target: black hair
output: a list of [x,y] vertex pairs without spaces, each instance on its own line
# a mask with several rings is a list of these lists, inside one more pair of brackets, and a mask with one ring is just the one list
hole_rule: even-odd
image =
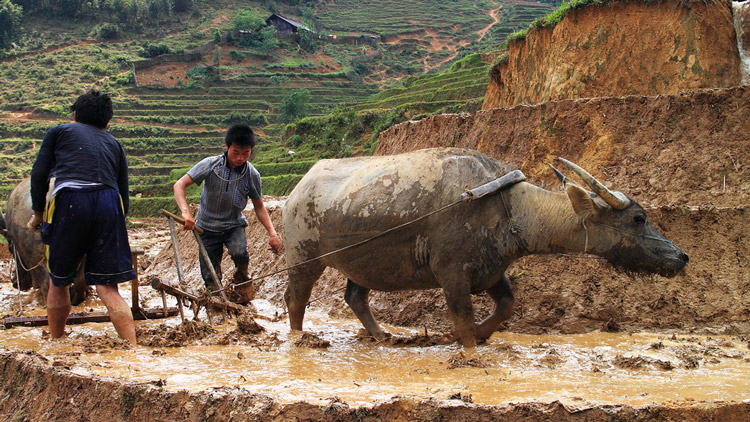
[[75,121],[95,126],[101,129],[106,128],[113,115],[113,104],[109,95],[101,93],[95,90],[91,90],[86,93],[79,96],[76,100],[74,104],[70,106],[71,111],[75,112]]
[[225,143],[227,147],[234,145],[241,147],[248,147],[254,148],[256,144],[256,139],[254,133],[250,127],[244,124],[237,124],[230,127],[227,132],[225,138]]

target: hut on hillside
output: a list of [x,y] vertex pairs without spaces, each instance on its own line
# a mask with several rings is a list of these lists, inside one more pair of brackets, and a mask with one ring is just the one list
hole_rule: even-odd
[[305,26],[300,23],[277,14],[272,14],[266,21],[267,25],[274,25],[276,32],[287,34],[292,34],[297,33],[300,29],[312,32],[309,28]]

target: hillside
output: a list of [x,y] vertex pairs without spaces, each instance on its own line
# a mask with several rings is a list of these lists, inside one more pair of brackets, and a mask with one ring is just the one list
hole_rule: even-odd
[[[471,58],[473,52],[499,48],[503,36],[554,10],[554,5],[519,0],[470,2],[463,0],[435,8],[425,1],[377,2],[250,2],[239,4],[232,0],[207,3],[190,1],[187,10],[157,16],[139,8],[119,14],[103,7],[80,4],[69,19],[54,19],[56,1],[37,8],[33,0],[27,0],[17,47],[0,51],[0,74],[6,83],[0,85],[0,153],[5,159],[0,168],[6,176],[0,183],[0,207],[16,183],[28,174],[38,143],[48,127],[71,118],[65,108],[83,90],[93,86],[113,94],[115,115],[111,128],[126,149],[132,165],[133,216],[148,216],[163,206],[171,206],[170,181],[203,156],[221,152],[223,131],[231,123],[246,122],[257,130],[260,141],[257,165],[272,165],[264,175],[264,193],[283,194],[289,191],[309,166],[288,166],[291,161],[312,162],[320,158],[373,153],[378,131],[413,117],[443,111],[466,111],[479,109],[485,89],[488,71],[493,55]],[[315,37],[265,37],[263,30],[255,33],[256,41],[243,38],[235,28],[235,19],[241,11],[265,18],[274,11],[305,23],[316,31]],[[294,95],[303,98],[302,112],[287,116],[284,106]],[[298,127],[286,127],[304,117],[310,119]],[[341,126],[342,111],[356,110],[355,116],[346,115]],[[291,167],[302,173],[278,173]]]
[[[517,41],[510,44],[511,57],[494,67],[483,110],[469,114],[438,115],[392,127],[380,135],[376,154],[392,154],[421,148],[447,146],[473,148],[520,168],[532,181],[555,191],[560,185],[548,166],[561,156],[576,162],[610,187],[625,192],[650,209],[652,220],[692,258],[685,274],[672,279],[621,275],[605,264],[565,257],[526,258],[515,268],[519,310],[507,324],[510,330],[579,332],[594,329],[609,320],[639,329],[685,328],[748,333],[747,312],[750,307],[749,251],[745,241],[750,235],[747,215],[750,204],[750,148],[750,86],[741,86],[736,39],[725,40],[729,45],[696,44],[693,57],[714,57],[701,62],[708,71],[685,78],[686,73],[665,71],[651,66],[662,50],[659,42],[633,43],[627,54],[634,59],[627,68],[598,73],[597,78],[551,84],[559,76],[559,63],[546,60],[564,50],[547,39],[561,28],[567,28],[572,45],[604,31],[608,23],[618,21],[622,39],[640,38],[650,23],[661,27],[661,40],[700,38],[689,29],[713,28],[715,34],[729,34],[734,28],[725,2],[692,3],[664,2],[653,4],[625,1],[603,7],[593,5],[565,16],[553,30],[542,28],[529,30],[525,42]],[[498,75],[505,81],[547,81],[561,100],[513,105],[532,91],[515,82],[503,86],[510,95],[499,95]],[[616,88],[623,77],[635,81],[665,80],[664,86],[682,86],[687,90],[669,95],[647,84],[635,87],[647,95],[627,95]],[[677,8],[686,22],[699,15],[688,27],[666,25],[659,16]],[[616,59],[623,49],[619,43],[601,43],[597,55]],[[436,300],[430,293],[398,302],[401,309]],[[593,69],[597,58],[582,56],[578,69]],[[487,108],[491,103],[508,101],[508,108]],[[383,301],[383,317],[393,310]],[[694,81],[700,89],[689,90],[688,80]],[[553,95],[536,90],[539,99]],[[644,26],[627,23],[632,16]],[[407,315],[393,317],[398,321],[409,320]],[[518,65],[527,62],[534,70]],[[730,72],[730,63],[738,66]],[[582,92],[591,98],[579,98]]]
[[675,94],[681,91],[705,88],[726,88],[741,84],[740,63],[733,20],[732,6],[729,1],[709,1],[666,2],[616,1],[593,2],[583,1],[569,3],[556,14],[535,23],[534,30],[518,34],[508,43],[508,53],[492,68],[490,81],[482,108],[508,107],[571,98],[609,96]]

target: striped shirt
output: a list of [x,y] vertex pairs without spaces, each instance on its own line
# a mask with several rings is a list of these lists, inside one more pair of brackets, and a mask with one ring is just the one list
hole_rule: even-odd
[[205,230],[221,232],[240,226],[245,227],[248,223],[242,212],[246,206],[248,197],[252,199],[260,199],[262,194],[260,174],[249,162],[245,162],[242,166],[232,169],[227,165],[226,158],[225,154],[205,158],[187,172],[195,183],[199,185],[205,181],[200,200],[200,206],[196,220],[196,225]]

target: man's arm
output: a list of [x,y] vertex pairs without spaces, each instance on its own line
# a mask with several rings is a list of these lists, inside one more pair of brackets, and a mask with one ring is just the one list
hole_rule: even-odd
[[32,210],[40,213],[44,211],[49,183],[49,175],[55,160],[56,135],[57,133],[56,128],[51,128],[45,135],[34,163],[31,171],[30,190],[32,202]]
[[174,197],[177,205],[181,212],[181,215],[185,222],[183,228],[185,230],[193,230],[195,227],[195,221],[189,208],[186,197],[186,188],[194,184],[192,177],[188,174],[184,174],[173,186]]
[[129,197],[129,185],[128,164],[126,156],[124,149],[120,146],[120,152],[121,152],[119,165],[118,182],[118,188],[122,202],[124,214],[127,216],[129,209],[130,204]]
[[265,227],[269,234],[269,250],[273,251],[275,254],[279,254],[281,250],[281,242],[275,230],[272,222],[262,200],[263,199],[251,199],[256,216],[263,226]]
[[42,216],[46,203],[46,197],[49,186],[49,174],[53,165],[55,157],[56,135],[55,127],[46,132],[35,161],[32,167],[30,182],[30,193],[32,201],[32,215],[26,226],[38,232],[41,228],[42,220]]

